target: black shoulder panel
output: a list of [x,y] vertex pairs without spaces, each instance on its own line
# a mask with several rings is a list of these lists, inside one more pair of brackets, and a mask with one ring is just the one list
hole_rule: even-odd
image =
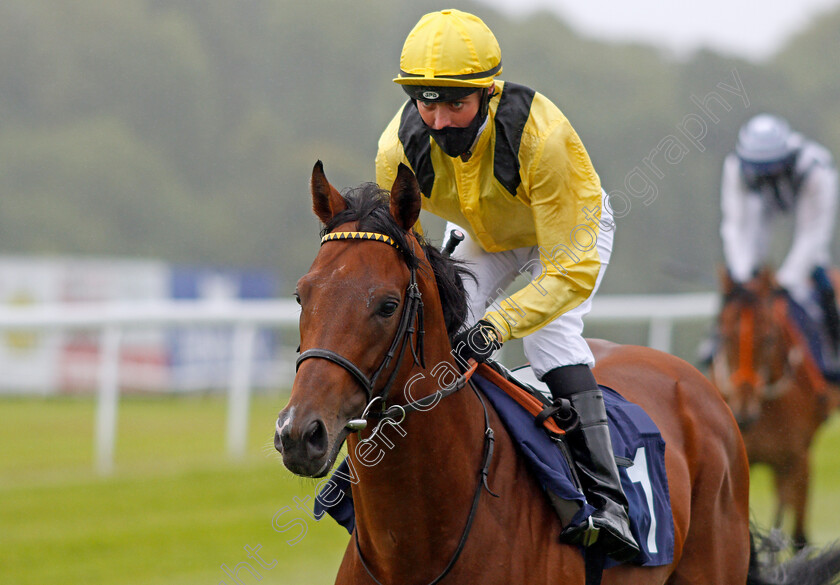
[[409,101],[404,107],[402,112],[398,136],[406,156],[414,171],[419,183],[421,191],[427,198],[431,196],[435,178],[435,174],[430,155],[431,148],[429,131],[423,122],[416,108]]
[[534,90],[521,85],[505,82],[503,90],[495,117],[496,138],[494,156],[494,176],[506,189],[514,197],[521,180],[519,174],[519,150],[523,131],[529,116],[532,102],[535,94]]

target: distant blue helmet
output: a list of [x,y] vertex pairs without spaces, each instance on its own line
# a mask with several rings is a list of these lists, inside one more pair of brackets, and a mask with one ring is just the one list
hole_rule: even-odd
[[776,174],[785,166],[790,165],[799,149],[801,138],[798,134],[792,132],[787,121],[780,117],[769,114],[759,114],[751,119],[745,124],[740,129],[736,146],[736,153],[740,159],[743,167],[747,168],[760,175]]

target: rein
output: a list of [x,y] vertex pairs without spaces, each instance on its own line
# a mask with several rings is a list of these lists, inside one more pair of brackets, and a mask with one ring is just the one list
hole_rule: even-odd
[[[436,402],[462,389],[469,381],[478,366],[477,362],[470,360],[471,366],[451,384],[443,388],[441,388],[435,393],[413,401],[405,405],[395,404],[378,412],[367,412],[369,406],[363,414],[361,420],[365,420],[367,416],[380,419],[379,421],[390,420],[399,425],[407,415],[417,411],[424,411],[434,406]],[[377,397],[373,399],[374,403],[379,398]]]
[[[466,544],[476,514],[481,493],[483,487],[491,496],[500,497],[489,488],[487,482],[490,465],[494,450],[494,432],[490,425],[489,416],[486,404],[480,393],[472,383],[470,385],[479,400],[483,409],[485,423],[484,442],[484,454],[478,482],[475,489],[470,509],[465,526],[458,544],[452,556],[446,566],[438,576],[426,585],[435,585],[447,576],[455,565]],[[358,528],[354,532],[354,539],[357,552],[361,564],[373,582],[377,585],[383,585],[372,572],[362,553],[358,537]],[[461,388],[466,382],[475,370],[478,364],[474,362],[470,369],[448,388],[448,395]],[[460,380],[464,380],[463,384],[457,385]],[[416,401],[412,404],[416,405],[421,401]]]

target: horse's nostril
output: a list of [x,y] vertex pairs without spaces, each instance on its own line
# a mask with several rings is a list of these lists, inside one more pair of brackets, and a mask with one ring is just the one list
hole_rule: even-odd
[[328,445],[328,439],[326,429],[323,423],[319,420],[314,420],[308,427],[304,435],[305,442],[310,458],[318,458],[322,456],[326,453]]

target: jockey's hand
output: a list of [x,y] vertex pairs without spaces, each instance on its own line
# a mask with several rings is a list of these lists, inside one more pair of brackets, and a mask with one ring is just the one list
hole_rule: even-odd
[[497,350],[502,346],[499,335],[495,327],[487,321],[482,319],[471,327],[456,334],[454,339],[452,352],[461,366],[467,367],[467,362],[471,358],[478,362],[484,362]]

